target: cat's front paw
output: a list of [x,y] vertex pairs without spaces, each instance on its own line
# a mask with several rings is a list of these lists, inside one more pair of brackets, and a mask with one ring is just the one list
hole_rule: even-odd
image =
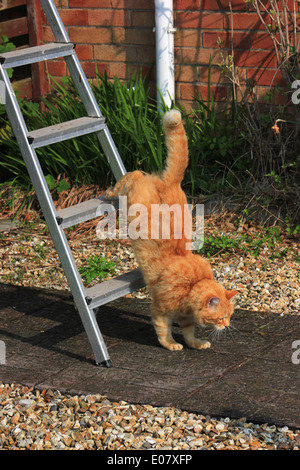
[[166,343],[166,342],[162,344],[165,348],[171,351],[178,351],[183,349],[183,345],[179,343],[173,342],[175,343]]
[[183,345],[179,343],[174,343],[170,345],[169,350],[174,351],[178,351],[183,349]]
[[201,344],[200,349],[206,349],[211,347],[211,343],[208,341],[201,341]]
[[188,345],[189,346],[192,348],[199,349],[205,349],[210,348],[211,344],[210,342],[206,340],[202,340],[198,339],[195,338],[194,340],[189,342]]

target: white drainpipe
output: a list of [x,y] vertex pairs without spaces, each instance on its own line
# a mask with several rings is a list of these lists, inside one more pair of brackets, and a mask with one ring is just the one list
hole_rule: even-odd
[[157,86],[162,96],[162,100],[158,91],[157,95],[158,107],[159,109],[163,99],[168,108],[170,108],[172,100],[175,100],[175,90],[174,67],[174,34],[176,30],[173,24],[173,0],[155,0],[155,22],[156,44],[156,66]]

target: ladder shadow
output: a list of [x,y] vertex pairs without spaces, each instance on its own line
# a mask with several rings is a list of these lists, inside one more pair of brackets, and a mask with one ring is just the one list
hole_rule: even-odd
[[[8,350],[15,354],[22,350],[23,355],[32,354],[35,349],[37,354],[39,348],[51,354],[61,354],[82,361],[95,362],[88,338],[79,315],[76,309],[70,292],[10,285],[0,283],[0,339],[9,345]],[[159,347],[156,339],[151,321],[149,303],[140,300],[122,297],[97,309],[97,320],[106,345],[108,348],[122,342],[127,341]]]

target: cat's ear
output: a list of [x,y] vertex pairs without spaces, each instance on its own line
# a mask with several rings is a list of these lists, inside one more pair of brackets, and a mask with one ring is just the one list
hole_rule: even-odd
[[220,302],[220,298],[216,297],[212,297],[208,299],[207,303],[207,307],[212,310],[215,310],[219,304]]
[[226,289],[225,293],[227,300],[229,300],[233,297],[238,294],[238,292],[234,290],[228,291]]

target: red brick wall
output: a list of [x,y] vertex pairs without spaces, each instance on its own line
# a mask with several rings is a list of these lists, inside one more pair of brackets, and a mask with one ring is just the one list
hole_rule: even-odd
[[[123,80],[136,70],[142,67],[143,73],[147,73],[155,62],[155,35],[153,31],[154,23],[154,0],[56,0],[59,12],[66,27],[71,40],[76,43],[76,51],[86,74],[90,78],[95,78],[95,61],[97,65],[98,72],[102,73],[106,70],[110,78],[116,75]],[[64,76],[67,72],[64,63],[59,60],[47,64],[47,69],[50,74],[56,77]],[[53,37],[51,30],[44,19],[43,36],[45,42],[52,41]]]
[[[225,56],[231,52],[231,41],[233,41],[235,65],[240,68],[241,83],[246,85],[246,80],[256,80],[259,86],[257,94],[262,95],[266,93],[276,72],[276,59],[272,44],[251,5],[243,0],[231,0],[232,14],[229,7],[229,0],[174,0],[174,24],[177,29],[175,36],[175,56],[176,100],[188,107],[191,103],[195,92],[200,91],[205,96],[207,87],[208,65],[210,57],[212,61],[211,81],[218,101],[229,95],[229,81],[222,74],[218,65],[222,60],[217,44],[218,37],[222,38]],[[123,80],[140,66],[145,74],[155,62],[154,0],[55,0],[62,18],[71,39],[77,44],[76,50],[88,78],[95,78],[95,60],[99,72],[107,71],[110,78],[116,75]],[[64,63],[59,60],[47,63],[48,73],[59,78],[67,73]],[[43,37],[45,42],[53,40],[52,33],[44,18]],[[273,82],[274,85],[286,86],[281,76],[278,72]],[[152,79],[155,80],[155,70]]]

